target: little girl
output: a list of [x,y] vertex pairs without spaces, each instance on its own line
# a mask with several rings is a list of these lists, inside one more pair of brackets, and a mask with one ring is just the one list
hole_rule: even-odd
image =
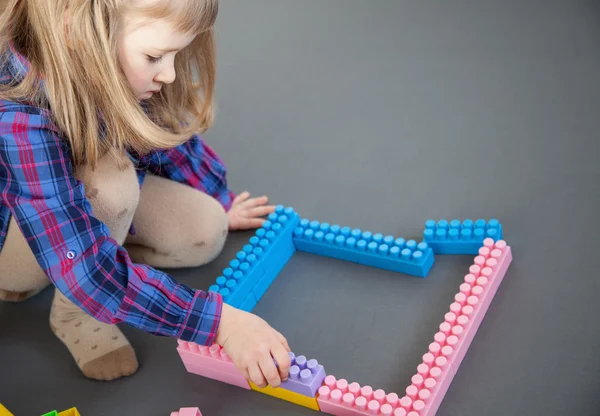
[[85,376],[106,381],[133,374],[138,366],[134,350],[115,324],[122,322],[150,333],[208,345],[219,342],[239,369],[258,386],[276,386],[287,377],[290,364],[287,340],[259,317],[225,305],[218,293],[199,291],[178,282],[155,268],[192,267],[207,263],[220,253],[229,230],[256,228],[262,224],[262,217],[274,210],[265,197],[253,198],[246,192],[236,196],[228,190],[223,162],[197,135],[212,126],[215,68],[213,29],[218,7],[216,0],[9,0],[0,24],[0,301],[22,301],[35,295],[51,283],[56,287],[50,315],[50,328],[66,346]]

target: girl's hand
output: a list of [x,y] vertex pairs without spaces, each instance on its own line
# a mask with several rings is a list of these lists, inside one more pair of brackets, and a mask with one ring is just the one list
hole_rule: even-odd
[[262,388],[268,385],[274,388],[279,387],[281,382],[288,378],[291,361],[289,354],[291,350],[285,338],[265,321],[256,315],[237,309],[224,303],[219,326],[215,342],[222,346],[236,367],[243,373],[246,378]]
[[275,211],[275,206],[271,205],[267,205],[269,199],[265,196],[250,198],[250,193],[245,191],[235,197],[231,207],[228,212],[229,228],[231,230],[241,230],[255,228],[260,228],[265,220],[261,218]]

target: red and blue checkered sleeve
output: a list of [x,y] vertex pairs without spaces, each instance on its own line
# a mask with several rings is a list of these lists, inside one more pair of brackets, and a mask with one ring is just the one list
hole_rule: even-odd
[[69,299],[86,312],[100,321],[112,324],[122,322],[150,333],[210,345],[215,340],[222,309],[222,298],[218,293],[199,291],[177,282],[171,276],[145,265],[133,263],[126,250],[110,237],[108,226],[93,216],[91,205],[84,195],[83,185],[73,177],[69,157],[68,146],[45,116],[33,107],[21,106],[18,111],[0,113],[0,182],[1,202],[9,208],[40,266],[54,285]]
[[143,164],[149,172],[190,186],[211,196],[218,200],[228,212],[236,195],[229,190],[227,185],[226,168],[221,158],[203,141],[199,135],[193,135],[189,140],[178,146],[170,149],[155,151],[143,158]]

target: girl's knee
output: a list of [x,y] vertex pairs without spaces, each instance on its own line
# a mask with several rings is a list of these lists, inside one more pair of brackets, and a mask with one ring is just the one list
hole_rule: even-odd
[[227,214],[222,206],[214,199],[206,200],[206,195],[202,195],[202,202],[197,208],[192,216],[184,221],[186,223],[181,232],[182,235],[173,236],[178,242],[177,256],[181,266],[192,267],[203,265],[212,261],[220,254],[224,246],[228,233],[228,219]]
[[83,182],[85,187],[85,195],[91,205],[94,216],[108,227],[111,235],[119,244],[123,243],[128,234],[140,197],[139,181],[133,164],[129,162],[121,166],[119,161],[113,154],[108,154],[100,159],[98,167],[93,171],[89,166],[79,167],[75,172],[75,176]]
[[203,265],[212,261],[221,253],[227,237],[229,228],[227,214],[221,204],[210,196],[194,191],[193,193],[183,192],[178,201],[181,205],[178,209],[166,210],[162,217],[154,217],[140,228],[138,226],[138,236],[128,241],[133,245],[126,247],[135,260],[156,267],[195,267]]
[[[0,291],[10,292],[15,296],[22,297],[26,293],[32,294],[40,291],[51,284],[51,283],[41,267],[23,235],[15,218],[11,216],[3,247],[0,253]],[[4,297],[0,293],[0,299],[10,297],[6,292]],[[22,293],[19,295],[14,295],[17,292]]]
[[202,264],[208,263],[216,258],[222,252],[228,233],[228,218],[226,213],[220,204],[210,214],[205,212],[204,215],[209,215],[202,220],[197,222],[198,226],[196,237],[192,243],[193,251]]

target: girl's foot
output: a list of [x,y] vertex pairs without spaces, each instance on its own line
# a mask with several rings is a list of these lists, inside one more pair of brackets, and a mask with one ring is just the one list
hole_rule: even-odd
[[63,294],[56,290],[51,310],[50,323],[51,328],[56,335],[67,347],[84,375],[90,378],[100,380],[111,380],[130,375],[137,371],[138,363],[135,352],[129,342],[116,325],[105,324],[90,316],[66,298]]

